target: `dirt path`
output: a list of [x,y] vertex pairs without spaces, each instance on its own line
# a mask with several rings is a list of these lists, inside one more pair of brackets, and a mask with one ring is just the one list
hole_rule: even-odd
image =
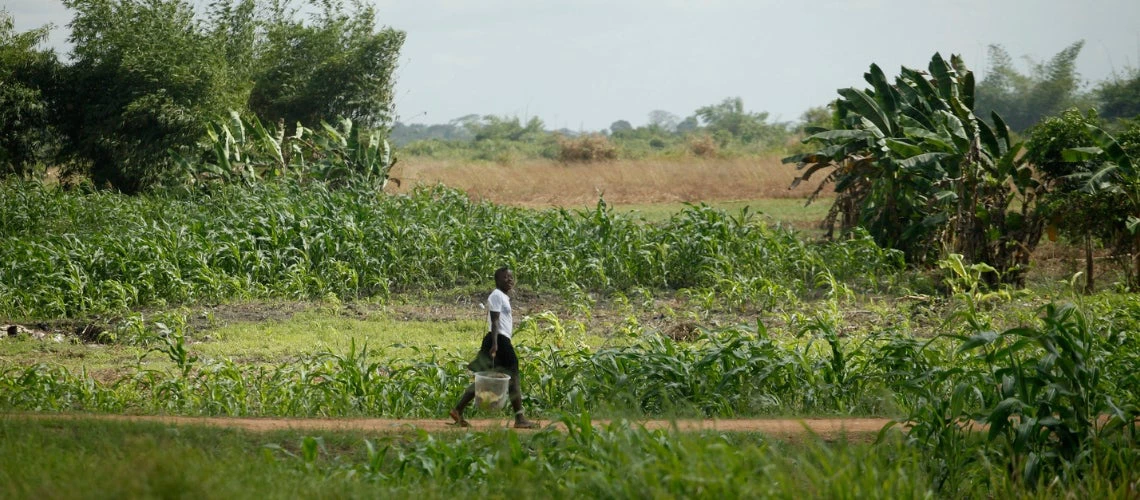
[[[450,420],[440,419],[311,419],[139,416],[71,414],[9,414],[0,418],[18,418],[64,420],[107,420],[141,422],[156,422],[174,425],[199,425],[235,428],[258,432],[285,430],[347,431],[375,433],[402,432],[419,429],[431,432],[452,432],[464,430],[451,425]],[[744,419],[668,420],[630,420],[631,425],[641,425],[649,429],[667,429],[675,427],[683,431],[707,430],[733,432],[756,432],[783,438],[795,438],[815,434],[824,439],[834,439],[844,435],[863,439],[872,438],[891,420],[875,418],[838,418],[834,419]],[[485,431],[508,428],[510,419],[472,419],[468,431]],[[542,427],[554,426],[561,429],[563,424],[539,420]],[[594,420],[595,425],[607,425],[609,420]]]

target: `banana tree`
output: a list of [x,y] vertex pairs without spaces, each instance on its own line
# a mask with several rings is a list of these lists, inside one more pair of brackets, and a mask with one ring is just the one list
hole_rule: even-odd
[[948,62],[936,53],[925,72],[904,67],[892,84],[876,64],[864,76],[871,89],[842,88],[835,104],[841,127],[833,130],[816,130],[804,142],[818,146],[814,152],[785,158],[784,163],[795,163],[802,172],[792,186],[825,172],[812,198],[833,185],[837,196],[825,222],[831,235],[840,221],[840,231],[864,226],[880,245],[898,248],[915,264],[929,264],[948,253],[963,254],[969,263],[987,263],[998,271],[986,279],[1020,283],[1031,253],[1040,238],[1044,222],[1036,212],[1036,200],[1043,188],[1020,157],[1021,144],[1013,142],[1001,117],[993,113],[993,127],[974,116],[974,77],[957,55]]
[[381,190],[389,181],[400,182],[388,176],[396,159],[388,142],[379,131],[362,129],[347,118],[339,120],[337,128],[323,121],[320,129],[309,129],[298,123],[293,134],[286,136],[282,122],[276,128],[263,126],[256,117],[247,119],[232,111],[229,117],[207,124],[206,137],[203,142],[204,154],[199,159],[175,152],[171,153],[183,172],[182,176],[188,184],[217,182],[249,184],[289,176],[301,179],[323,181],[335,186],[353,182],[365,182]]
[[185,155],[172,153],[189,184],[217,182],[250,184],[257,181],[269,180],[305,170],[305,141],[306,129],[298,124],[293,135],[285,136],[283,124],[279,123],[276,128],[266,127],[256,117],[245,119],[235,111],[231,111],[227,119],[219,119],[206,124],[206,137],[201,145],[208,150],[202,159],[193,159]]
[[390,145],[380,132],[373,130],[363,130],[349,119],[343,117],[338,123],[339,127],[335,127],[323,121],[321,130],[313,134],[312,142],[315,151],[321,152],[320,160],[313,170],[316,177],[327,182],[340,183],[350,180],[358,180],[370,183],[382,190],[390,180],[399,184],[399,180],[390,178],[389,174],[396,161]]

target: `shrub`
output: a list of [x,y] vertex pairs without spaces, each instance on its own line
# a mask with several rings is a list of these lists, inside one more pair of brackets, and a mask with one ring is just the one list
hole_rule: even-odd
[[719,154],[719,148],[713,137],[709,135],[698,135],[691,138],[688,144],[690,152],[695,156],[703,158],[716,158]]
[[617,158],[617,147],[606,137],[599,134],[590,134],[574,138],[568,138],[560,136],[558,139],[559,153],[558,159],[563,162],[570,163],[575,162],[586,163],[613,160]]

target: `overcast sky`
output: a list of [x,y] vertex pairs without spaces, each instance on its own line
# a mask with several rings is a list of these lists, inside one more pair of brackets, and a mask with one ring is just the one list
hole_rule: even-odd
[[[836,88],[862,84],[862,74],[873,61],[893,76],[901,65],[924,68],[933,52],[962,54],[971,68],[984,73],[988,44],[1002,44],[1011,55],[1047,59],[1076,40],[1086,40],[1077,68],[1087,82],[1097,82],[1140,61],[1140,0],[704,0],[478,0],[373,0],[382,23],[408,32],[399,61],[396,106],[402,121],[410,123],[443,123],[469,113],[539,117],[551,128],[599,130],[620,119],[643,125],[650,110],[666,110],[683,118],[702,106],[740,95],[750,111],[768,111],[774,120],[795,121],[809,107],[822,105],[834,98]],[[58,26],[50,41],[64,54],[70,13],[59,0],[0,0],[0,4],[14,16],[19,31],[51,23]]]

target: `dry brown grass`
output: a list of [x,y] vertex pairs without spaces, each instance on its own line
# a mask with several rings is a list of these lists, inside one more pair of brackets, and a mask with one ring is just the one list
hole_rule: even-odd
[[793,190],[787,189],[796,175],[794,165],[783,165],[777,155],[757,158],[714,159],[685,158],[679,159],[624,160],[583,164],[570,164],[537,160],[507,165],[487,163],[465,163],[417,158],[402,158],[392,171],[392,176],[402,181],[396,192],[407,192],[415,186],[442,184],[464,190],[474,198],[518,206],[567,206],[593,204],[602,194],[608,203],[621,204],[715,201],[768,198],[805,198],[814,187],[814,183],[805,183]]

